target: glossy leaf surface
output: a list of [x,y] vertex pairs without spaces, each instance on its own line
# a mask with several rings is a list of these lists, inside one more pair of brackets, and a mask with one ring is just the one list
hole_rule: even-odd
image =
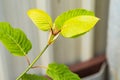
[[61,34],[65,37],[71,38],[79,36],[87,32],[93,28],[98,21],[99,19],[96,17],[92,16],[88,16],[84,15],[86,16],[81,16],[75,17],[66,21],[63,25],[63,27],[61,29]]

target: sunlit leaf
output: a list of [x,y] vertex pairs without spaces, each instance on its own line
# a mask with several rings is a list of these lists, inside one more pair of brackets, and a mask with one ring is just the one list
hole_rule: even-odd
[[61,28],[66,21],[72,18],[83,15],[87,15],[94,16],[94,12],[83,9],[78,9],[80,8],[76,9],[75,9],[67,11],[58,16],[55,20],[55,25],[58,29],[62,29]]
[[79,36],[87,32],[93,28],[97,22],[98,22],[99,18],[93,16],[83,15],[85,16],[81,16],[75,17],[66,21],[63,25],[63,27],[61,29],[61,34],[65,37],[66,37],[70,38]]
[[41,10],[37,9],[30,9],[27,13],[30,18],[37,27],[41,30],[45,31],[50,30],[50,29],[52,26],[52,21],[50,16],[45,12]]
[[4,22],[0,22],[0,37],[1,35],[0,39],[1,41],[4,45],[9,51],[10,53],[16,56],[25,56],[31,48],[32,47],[31,43],[26,36],[23,31],[17,28],[10,27],[12,26],[8,23]]
[[41,76],[34,74],[24,74],[21,79],[22,80],[48,80],[48,79],[42,76]]
[[80,80],[79,76],[76,74],[70,71],[68,67],[63,64],[51,63],[53,64],[49,64],[47,71],[47,75],[50,77],[54,80]]

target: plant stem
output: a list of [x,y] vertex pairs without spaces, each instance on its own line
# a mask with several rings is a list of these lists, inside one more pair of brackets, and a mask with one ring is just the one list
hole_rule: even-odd
[[30,64],[30,60],[28,56],[26,55],[25,57],[28,64],[29,66]]
[[44,48],[39,54],[33,61],[26,69],[20,76],[18,76],[16,80],[20,80],[21,77],[28,71],[32,68],[32,67],[38,60],[41,56],[46,50],[48,48],[49,44],[47,44]]
[[47,69],[47,67],[42,65],[38,65],[40,66],[34,66],[31,68],[42,68]]

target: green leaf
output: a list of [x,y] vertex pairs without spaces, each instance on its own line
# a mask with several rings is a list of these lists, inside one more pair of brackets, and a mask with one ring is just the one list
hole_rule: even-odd
[[60,30],[64,23],[68,20],[75,17],[83,15],[87,15],[94,16],[94,12],[83,9],[78,9],[80,8],[71,10],[68,11],[63,13],[55,19],[55,26],[58,27],[56,28]]
[[24,74],[21,79],[22,80],[49,80],[43,76],[41,76],[34,74]]
[[[9,33],[13,32],[13,28],[10,28],[12,27],[8,24],[10,23],[4,22],[0,22],[0,41],[1,39],[4,35],[4,34],[8,33],[11,34]],[[11,31],[11,32],[9,31],[10,29]]]
[[0,37],[1,35],[0,39],[1,41],[4,45],[9,51],[10,53],[16,56],[25,56],[31,48],[32,47],[31,43],[28,39],[23,31],[17,28],[12,28],[10,24],[5,22],[0,22]]
[[70,71],[68,67],[63,64],[51,63],[53,64],[49,64],[48,67],[47,71],[47,75],[53,79],[54,80],[80,80],[79,76],[76,74]]
[[61,29],[61,34],[65,37],[72,38],[77,37],[84,34],[93,28],[96,23],[98,22],[99,18],[92,16],[84,15],[86,16],[81,16],[75,17],[66,21],[63,25],[63,27]]
[[52,21],[50,16],[45,12],[41,10],[35,9],[30,9],[27,13],[30,18],[37,27],[41,30],[45,31],[50,30],[50,29],[52,26]]

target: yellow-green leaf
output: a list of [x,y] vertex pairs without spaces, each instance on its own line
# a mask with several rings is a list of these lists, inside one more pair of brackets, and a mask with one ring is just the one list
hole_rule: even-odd
[[0,22],[0,40],[6,48],[12,55],[17,56],[23,56],[27,55],[30,50],[31,50],[32,46],[31,42],[30,41],[22,30],[18,28],[13,28],[9,23],[5,22]]
[[42,10],[36,9],[30,9],[27,13],[30,18],[37,27],[41,30],[45,31],[50,30],[50,29],[52,26],[52,22],[51,18],[47,13]]
[[87,32],[92,29],[97,22],[98,22],[99,18],[92,16],[84,15],[82,16],[75,17],[73,18],[68,20],[64,23],[62,28],[61,29],[61,34],[65,37],[71,38],[79,36]]
[[51,78],[53,79],[51,80],[81,80],[79,76],[76,74],[70,71],[68,67],[67,66],[63,64],[52,63],[48,65],[48,68],[46,74]]
[[94,12],[84,9],[76,8],[78,9],[69,10],[65,12],[64,12],[58,16],[55,20],[55,25],[57,29],[61,29],[61,28],[66,21],[72,18],[85,15],[94,16]]

